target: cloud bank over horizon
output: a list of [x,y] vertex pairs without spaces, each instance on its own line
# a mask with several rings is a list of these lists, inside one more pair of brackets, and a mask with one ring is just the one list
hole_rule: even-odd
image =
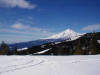
[[[12,43],[10,41],[17,42],[21,42],[22,40],[22,42],[27,41],[31,41],[44,38],[48,37],[54,34],[55,33],[50,32],[46,29],[42,29],[42,28],[35,27],[28,25],[18,22],[17,22],[13,24],[8,26],[9,27],[3,27],[3,25],[0,29],[0,33],[5,33],[1,35],[0,36],[0,42],[1,40],[4,41],[9,41],[8,43]],[[6,39],[8,40],[3,40]]]
[[100,24],[92,24],[94,25],[89,25],[81,29],[84,31],[95,31],[100,29]]

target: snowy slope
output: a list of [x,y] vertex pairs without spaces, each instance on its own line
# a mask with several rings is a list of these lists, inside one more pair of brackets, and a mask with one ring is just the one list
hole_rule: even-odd
[[21,51],[29,49],[27,48],[23,48],[21,49],[17,49],[17,51]]
[[88,55],[86,56],[0,56],[0,75],[100,75],[100,55]]
[[42,54],[50,50],[52,48],[44,50],[43,50],[39,52],[33,53],[36,54]]
[[47,38],[49,39],[65,39],[74,40],[80,37],[82,34],[76,32],[70,29],[66,29],[66,30],[60,33],[54,35],[50,37]]

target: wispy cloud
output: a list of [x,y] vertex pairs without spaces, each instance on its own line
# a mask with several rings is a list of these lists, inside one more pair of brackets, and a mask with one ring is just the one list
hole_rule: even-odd
[[16,7],[29,9],[33,9],[37,7],[37,5],[36,4],[32,4],[28,1],[24,0],[0,0],[0,5],[1,7],[12,8]]
[[28,25],[18,22],[19,23],[16,23],[12,25],[11,24],[11,28],[18,29],[19,30],[23,30],[34,31],[41,32],[42,31],[43,32],[47,30],[38,28]]
[[23,23],[18,22],[18,23],[13,24],[11,27],[15,29],[25,29],[32,28],[30,26],[22,24]]
[[28,25],[18,22],[14,24],[9,26],[10,27],[4,28],[6,27],[1,27],[0,29],[0,33],[2,33],[0,36],[0,40],[4,40],[2,39],[6,40],[5,39],[9,41],[10,40],[19,42],[17,41],[26,41],[39,39],[48,37],[49,36],[53,35],[54,34],[50,32],[45,29],[43,29],[35,27]]
[[96,24],[92,25],[89,25],[81,29],[84,31],[90,31],[99,30],[100,28],[100,24]]

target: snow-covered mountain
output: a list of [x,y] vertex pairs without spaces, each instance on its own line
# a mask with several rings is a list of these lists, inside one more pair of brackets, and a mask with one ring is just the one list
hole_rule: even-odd
[[66,30],[60,33],[59,33],[47,38],[48,39],[61,39],[70,40],[74,40],[80,37],[82,34],[76,32],[70,29],[66,29]]
[[81,36],[83,35],[81,34],[76,32],[70,29],[66,29],[66,30],[60,33],[54,35],[50,37],[43,39],[41,39],[33,41],[24,42],[12,44],[9,45],[10,49],[12,50],[15,48],[13,47],[17,47],[20,51],[21,50],[25,48],[29,48],[33,46],[40,45],[51,42],[60,42],[64,40],[70,41],[68,40],[74,40],[80,37]]

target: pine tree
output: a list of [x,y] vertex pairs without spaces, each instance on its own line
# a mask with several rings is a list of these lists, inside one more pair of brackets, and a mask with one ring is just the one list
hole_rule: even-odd
[[89,49],[89,54],[92,55],[96,54],[95,46],[94,41],[94,34],[93,34],[90,40]]
[[3,41],[2,40],[1,47],[1,53],[0,54],[3,55],[7,55],[10,50],[7,44]]
[[58,46],[57,55],[62,55],[62,49],[63,48],[59,47]]
[[83,48],[84,52],[84,55],[88,55],[89,53],[89,42],[87,38],[87,35],[84,39],[84,44]]
[[13,53],[14,55],[18,55],[17,54],[18,50],[17,52],[17,47],[15,47]]
[[29,55],[29,50],[26,50],[26,55]]
[[76,47],[76,49],[74,53],[74,55],[83,55],[84,53],[81,47],[81,41],[80,38]]

